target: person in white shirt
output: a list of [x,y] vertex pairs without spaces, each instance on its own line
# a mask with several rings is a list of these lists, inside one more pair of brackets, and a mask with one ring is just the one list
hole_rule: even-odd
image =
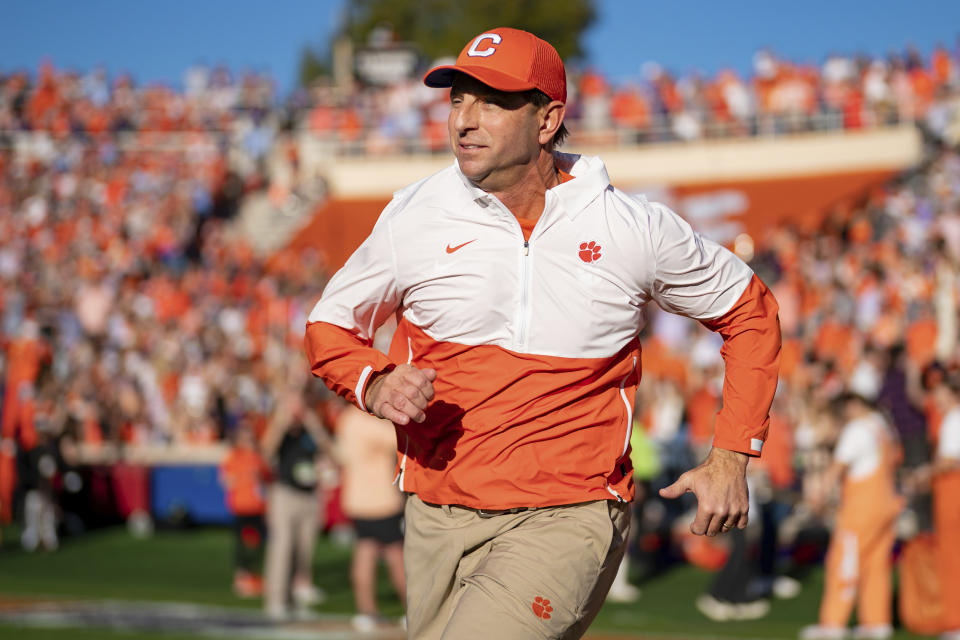
[[833,463],[828,469],[820,492],[812,497],[812,508],[822,510],[829,491],[841,485],[840,501],[827,555],[824,591],[822,596],[818,624],[804,628],[799,635],[803,640],[830,640],[846,638],[848,621],[856,604],[859,625],[853,635],[857,638],[885,639],[892,636],[892,569],[891,552],[895,539],[895,520],[905,504],[896,491],[895,476],[902,455],[895,433],[871,403],[858,394],[848,393],[840,399],[844,423],[834,450]]

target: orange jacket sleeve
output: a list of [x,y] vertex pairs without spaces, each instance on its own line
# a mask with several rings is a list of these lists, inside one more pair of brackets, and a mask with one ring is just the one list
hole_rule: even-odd
[[725,366],[722,405],[715,422],[714,446],[755,456],[759,456],[768,431],[770,409],[778,381],[781,340],[777,303],[769,290],[755,274],[743,294],[730,310],[719,318],[702,321],[703,325],[721,335],[725,341],[721,351]]
[[363,401],[366,385],[373,374],[382,372],[394,366],[388,357],[372,346],[372,342],[365,341],[351,331],[330,323],[320,321],[307,323],[305,338],[305,347],[312,374],[319,377],[335,392],[364,411],[367,411]]

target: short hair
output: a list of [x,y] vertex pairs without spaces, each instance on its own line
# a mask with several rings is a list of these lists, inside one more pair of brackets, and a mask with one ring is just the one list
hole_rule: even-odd
[[947,371],[944,377],[943,384],[955,395],[960,396],[960,371],[955,369]]
[[[528,101],[533,104],[534,107],[539,108],[547,106],[553,100],[542,91],[538,89],[531,89],[526,92]],[[561,146],[568,136],[570,132],[562,121],[560,127],[549,144],[554,148]]]
[[842,392],[835,397],[835,401],[840,408],[844,408],[850,405],[858,405],[863,408],[872,410],[876,410],[876,404],[872,401],[861,394],[856,392],[847,390],[847,391]]

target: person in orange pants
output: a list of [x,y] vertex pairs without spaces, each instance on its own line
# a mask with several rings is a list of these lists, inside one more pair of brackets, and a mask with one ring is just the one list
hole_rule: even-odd
[[940,428],[935,458],[931,468],[931,485],[933,494],[934,520],[937,553],[936,554],[942,606],[941,626],[945,629],[941,636],[942,640],[960,640],[960,377],[955,373],[941,383],[935,390],[935,397],[944,415]]
[[[835,448],[833,463],[822,486],[828,488],[842,483],[841,496],[833,535],[827,552],[825,583],[819,614],[819,624],[804,628],[799,636],[805,640],[832,640],[846,637],[848,622],[855,604],[860,625],[854,630],[854,638],[884,639],[892,636],[891,620],[892,572],[891,552],[895,537],[895,520],[905,503],[895,490],[895,472],[900,456],[896,437],[882,416],[863,397],[848,393],[842,400],[845,422]],[[822,506],[825,495],[814,498],[817,507]]]

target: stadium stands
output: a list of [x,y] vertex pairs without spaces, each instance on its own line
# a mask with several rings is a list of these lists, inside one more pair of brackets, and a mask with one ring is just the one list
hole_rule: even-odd
[[[233,77],[224,69],[190,71],[183,92],[109,76],[100,69],[81,74],[43,66],[36,75],[0,70],[0,343],[2,347],[2,451],[0,455],[0,517],[11,518],[12,457],[47,441],[59,442],[66,467],[87,461],[180,459],[218,460],[223,439],[241,419],[262,428],[283,388],[308,387],[315,403],[321,392],[308,382],[301,344],[305,318],[329,274],[359,238],[338,235],[339,255],[326,255],[301,245],[297,251],[265,255],[254,248],[256,232],[235,223],[255,200],[265,207],[263,226],[285,211],[311,211],[322,204],[326,186],[322,161],[305,166],[303,154],[363,165],[396,153],[419,154],[420,160],[444,163],[446,105],[443,93],[422,88],[417,81],[381,89],[316,87],[279,99],[268,76]],[[785,444],[776,460],[799,473],[768,480],[799,499],[817,477],[837,431],[830,400],[847,390],[876,400],[882,385],[899,385],[901,397],[919,407],[920,430],[935,432],[937,418],[915,380],[934,361],[949,369],[960,367],[956,325],[960,259],[960,112],[960,60],[940,48],[926,62],[916,51],[884,60],[832,57],[819,69],[796,65],[760,51],[751,79],[726,71],[711,78],[679,77],[650,66],[639,83],[616,87],[593,70],[574,74],[570,148],[608,146],[615,152],[642,144],[754,137],[811,131],[880,129],[903,124],[920,127],[932,147],[909,171],[865,182],[841,205],[819,214],[816,226],[766,225],[739,251],[772,288],[780,304],[784,339],[782,381],[774,409],[774,427]],[[669,456],[709,442],[711,409],[719,401],[716,335],[650,310],[638,415],[672,469]],[[356,214],[337,209],[316,227],[325,237],[339,233],[329,220]],[[372,220],[378,206],[369,203],[357,215]]]

